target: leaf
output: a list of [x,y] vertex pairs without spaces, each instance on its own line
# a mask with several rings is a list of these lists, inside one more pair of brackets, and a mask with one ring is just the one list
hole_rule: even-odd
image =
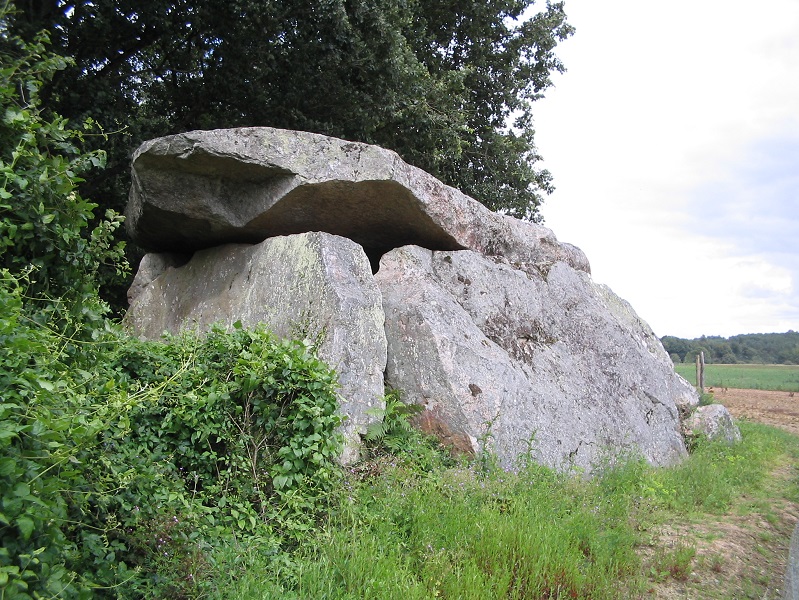
[[16,437],[21,428],[17,425],[9,423],[3,423],[0,429],[0,440],[9,438]]
[[34,521],[30,518],[26,516],[21,516],[16,520],[16,524],[19,529],[22,536],[25,541],[29,540],[34,530]]
[[10,457],[0,458],[0,476],[9,476],[15,471],[16,463],[15,459]]

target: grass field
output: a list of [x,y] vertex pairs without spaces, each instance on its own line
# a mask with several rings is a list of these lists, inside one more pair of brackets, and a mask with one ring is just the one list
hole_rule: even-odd
[[[792,365],[706,364],[705,369],[705,387],[725,387],[732,388],[799,392],[799,365]],[[678,373],[696,386],[696,368],[694,364],[678,364],[674,366]]]
[[[785,552],[778,540],[788,541],[794,523],[784,524],[781,510],[799,497],[793,465],[799,457],[799,438],[767,426],[748,422],[740,424],[744,442],[733,447],[702,440],[679,466],[657,469],[635,460],[602,470],[593,478],[560,473],[529,463],[514,474],[475,465],[429,465],[412,455],[386,456],[360,466],[345,480],[342,495],[312,541],[289,556],[276,557],[248,547],[218,547],[212,597],[234,600],[262,599],[391,600],[567,598],[601,600],[690,597],[699,600],[770,597],[781,584],[785,566],[774,566]],[[753,540],[740,561],[725,545],[737,521],[759,524],[757,532],[745,533],[743,540]]]

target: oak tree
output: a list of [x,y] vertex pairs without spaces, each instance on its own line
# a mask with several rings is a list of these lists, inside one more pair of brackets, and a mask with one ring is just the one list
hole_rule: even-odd
[[[118,210],[124,202],[130,151],[144,139],[192,129],[243,126],[269,126],[304,130],[377,144],[396,150],[404,158],[493,208],[538,221],[542,195],[552,190],[550,173],[539,168],[533,128],[533,103],[551,84],[550,73],[564,70],[554,53],[557,43],[571,34],[562,1],[537,8],[531,0],[173,0],[17,0],[17,13],[10,23],[16,33],[29,37],[43,29],[50,32],[56,53],[72,58],[74,65],[59,73],[43,93],[47,106],[72,119],[94,118],[108,129],[125,131],[104,144],[109,154],[109,167],[102,176],[118,185],[107,201]],[[100,178],[89,183],[102,190]]]

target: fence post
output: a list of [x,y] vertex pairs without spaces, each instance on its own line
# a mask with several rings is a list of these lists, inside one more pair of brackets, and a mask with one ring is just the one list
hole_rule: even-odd
[[703,351],[697,355],[696,360],[696,381],[697,387],[702,395],[705,393],[704,376],[704,368],[705,364],[704,355]]

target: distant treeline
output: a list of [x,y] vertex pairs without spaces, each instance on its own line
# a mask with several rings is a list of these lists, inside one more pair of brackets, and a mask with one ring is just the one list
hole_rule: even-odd
[[664,347],[675,363],[694,362],[699,352],[704,352],[705,363],[734,364],[799,364],[799,332],[791,330],[785,333],[755,334],[746,334],[725,338],[718,336],[704,336],[691,340],[665,335],[661,340]]

